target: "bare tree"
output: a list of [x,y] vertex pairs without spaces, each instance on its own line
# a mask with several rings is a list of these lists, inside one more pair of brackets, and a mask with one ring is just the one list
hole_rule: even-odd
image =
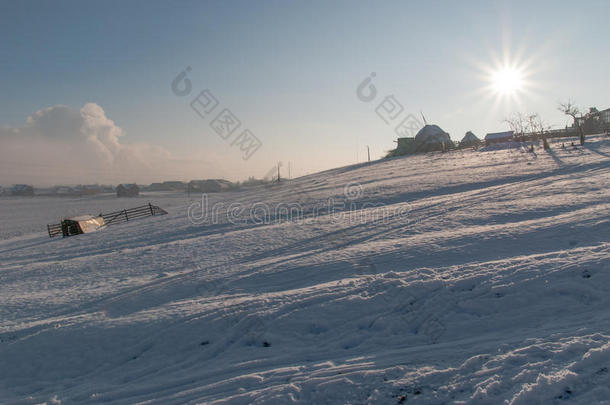
[[523,114],[519,112],[520,113],[515,113],[510,116],[504,120],[509,126],[513,132],[516,137],[520,137],[522,138],[527,131],[528,119]]
[[545,150],[549,150],[549,145],[546,139],[545,132],[550,128],[542,119],[538,113],[524,114],[519,112],[513,114],[504,120],[506,122],[514,133],[516,138],[520,139],[521,141],[525,141],[528,137],[532,139],[542,139],[543,145]]
[[547,131],[551,128],[548,124],[544,123],[542,119],[538,113],[533,113],[528,116],[528,127],[529,131],[533,136],[537,137],[542,140],[544,150],[550,149],[548,142],[545,135],[545,131]]
[[558,110],[569,116],[573,118],[575,126],[577,127],[579,134],[581,147],[585,143],[585,139],[584,134],[579,121],[578,116],[581,115],[580,111],[577,106],[575,106],[569,99],[567,102],[559,104]]

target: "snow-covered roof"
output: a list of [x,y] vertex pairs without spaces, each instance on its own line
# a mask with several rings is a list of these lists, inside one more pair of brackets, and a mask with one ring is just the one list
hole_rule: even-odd
[[99,216],[95,217],[90,215],[83,215],[79,216],[68,218],[68,220],[78,222],[80,229],[83,233],[88,233],[96,231],[103,227],[105,224],[103,217]]
[[511,138],[515,132],[511,131],[506,131],[504,132],[493,133],[489,133],[485,136],[485,140],[495,140],[500,139]]
[[442,130],[438,125],[428,124],[418,131],[415,137],[415,142],[420,143],[437,143],[450,141],[449,134]]
[[449,134],[442,130],[439,126],[427,124],[422,128],[420,130],[415,136],[413,150],[416,152],[428,152],[438,150],[443,150],[446,146],[451,144],[451,140]]
[[77,221],[86,221],[94,218],[96,218],[91,215],[82,215],[78,216],[67,218],[68,220]]

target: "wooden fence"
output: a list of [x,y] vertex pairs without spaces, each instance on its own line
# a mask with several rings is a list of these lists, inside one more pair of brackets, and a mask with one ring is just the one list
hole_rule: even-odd
[[[161,208],[150,203],[149,204],[141,206],[108,213],[99,215],[104,219],[104,226],[108,226],[150,216],[163,215],[167,214],[167,212]],[[48,234],[50,238],[60,235],[67,236],[63,229],[63,221],[60,223],[47,225]]]

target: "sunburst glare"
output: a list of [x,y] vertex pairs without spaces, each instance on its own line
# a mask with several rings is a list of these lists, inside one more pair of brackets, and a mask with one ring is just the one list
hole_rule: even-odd
[[478,77],[483,85],[475,90],[473,96],[477,97],[482,102],[487,103],[491,101],[490,107],[492,112],[501,107],[506,112],[516,109],[523,108],[525,104],[537,98],[541,84],[539,80],[539,73],[545,69],[545,63],[539,52],[530,51],[528,57],[523,47],[517,49],[514,53],[509,51],[510,46],[507,43],[499,55],[491,51],[487,61],[471,59],[469,60],[479,72]]

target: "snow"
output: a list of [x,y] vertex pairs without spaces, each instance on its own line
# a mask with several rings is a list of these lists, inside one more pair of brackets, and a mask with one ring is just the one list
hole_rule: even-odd
[[[204,202],[183,193],[145,193],[128,201],[111,197],[1,199],[0,287],[0,403],[232,404],[255,403],[451,403],[455,404],[610,403],[610,211],[610,137],[589,137],[584,147],[562,149],[557,139],[550,152],[529,153],[523,148],[482,152],[467,150],[409,156],[339,168],[269,186],[210,195],[206,202],[216,215],[194,215]],[[65,216],[127,208],[151,201],[170,213],[68,238],[47,238],[45,225]],[[296,215],[279,207],[298,207]]]

